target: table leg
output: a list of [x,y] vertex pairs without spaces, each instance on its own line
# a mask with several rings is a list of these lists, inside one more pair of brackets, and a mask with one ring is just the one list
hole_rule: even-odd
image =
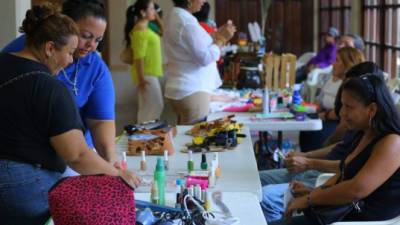
[[282,150],[283,140],[283,132],[282,131],[278,131],[278,147],[281,151]]
[[[278,131],[278,147],[280,151],[282,151],[283,141],[283,133],[282,131]],[[279,156],[278,159],[277,168],[282,168],[283,166],[283,161]]]

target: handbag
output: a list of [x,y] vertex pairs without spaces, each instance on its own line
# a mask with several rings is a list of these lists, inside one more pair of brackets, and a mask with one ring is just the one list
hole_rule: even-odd
[[119,177],[104,175],[89,175],[87,176],[79,176],[63,178],[52,187],[49,191],[48,197],[50,211],[54,223],[58,225],[92,225],[97,224],[120,225],[130,225],[136,223],[136,216],[134,194],[133,189]]
[[[311,220],[315,223],[321,225],[327,225],[332,223],[341,221],[348,215],[353,212],[361,213],[364,202],[361,200],[357,201],[350,203],[341,205],[333,206],[310,206],[306,209],[303,212],[306,217]],[[336,184],[337,184],[343,180],[344,168],[344,158],[340,163],[340,176]]]
[[361,201],[356,201],[358,202],[354,202],[347,204],[336,206],[311,206],[304,211],[303,212],[306,217],[311,220],[315,223],[321,225],[326,225],[341,221],[348,215],[352,212],[355,211],[358,213],[362,212],[361,211],[362,204],[363,202]]
[[130,46],[126,46],[122,51],[120,54],[120,60],[125,63],[131,65],[133,64],[133,52]]

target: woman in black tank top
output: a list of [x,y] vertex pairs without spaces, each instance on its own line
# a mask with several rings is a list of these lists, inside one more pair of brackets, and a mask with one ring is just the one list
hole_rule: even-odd
[[[343,162],[343,179],[337,183],[339,176],[334,176],[324,184],[324,188],[317,188],[308,195],[296,198],[290,203],[286,213],[286,217],[291,217],[292,211],[305,209],[311,206],[327,206],[342,205],[362,200],[363,204],[360,214],[355,211],[346,216],[345,221],[377,221],[390,219],[400,215],[400,180],[400,117],[389,92],[383,80],[371,73],[357,78],[353,78],[345,82],[342,86],[343,90],[341,100],[343,105],[340,111],[341,118],[347,125],[349,129],[358,130],[359,134],[352,146],[353,150],[347,156]],[[293,217],[291,221],[278,221],[270,224],[305,224],[310,225],[314,223],[303,216]]]

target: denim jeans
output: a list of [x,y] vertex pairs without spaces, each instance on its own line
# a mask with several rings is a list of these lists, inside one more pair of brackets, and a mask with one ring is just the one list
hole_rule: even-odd
[[314,186],[316,179],[321,173],[315,170],[311,170],[299,173],[289,173],[287,169],[275,169],[271,170],[267,170],[261,171],[259,173],[261,184],[263,187],[267,185],[274,184],[290,183],[291,182],[295,180],[299,181],[304,182],[309,186]]
[[262,185],[262,192],[263,198],[261,203],[260,203],[265,217],[268,222],[275,221],[281,219],[283,214],[285,210],[284,205],[284,194],[289,187],[289,183],[295,180],[305,183],[307,186],[312,187],[314,186],[316,179],[320,173],[314,170],[308,171],[302,173],[294,174],[289,173],[286,169],[275,169],[273,170],[260,171],[260,177]]
[[40,165],[29,164],[7,160],[0,160],[0,223],[4,225],[23,225],[27,224],[32,225],[43,225],[50,216],[48,208],[48,191],[61,177],[61,173],[50,171],[40,168]]

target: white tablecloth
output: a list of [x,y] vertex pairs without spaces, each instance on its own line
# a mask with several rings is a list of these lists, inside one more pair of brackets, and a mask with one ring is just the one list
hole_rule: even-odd
[[234,120],[245,125],[249,127],[250,130],[255,131],[299,131],[322,130],[322,121],[319,119],[311,119],[307,118],[303,121],[298,121],[291,119],[278,121],[274,120],[251,120],[251,117],[253,117],[258,113],[245,112],[247,113],[239,113],[221,112],[217,112],[209,115],[208,117],[208,121],[214,120],[229,115],[235,114]]
[[[261,185],[255,157],[251,140],[249,129],[245,127],[242,132],[247,135],[235,149],[219,153],[219,159],[222,175],[217,181],[217,186],[211,190],[219,190],[223,192],[244,192],[253,193],[261,202],[262,196]],[[175,154],[169,157],[169,171],[167,171],[167,178],[168,182],[167,191],[174,191],[174,181],[178,176],[178,172],[187,172],[187,163],[188,157],[187,153],[181,153],[180,151],[186,143],[190,143],[193,137],[183,134],[192,127],[190,126],[178,126],[178,135],[174,138],[175,150]],[[151,180],[151,178],[156,164],[157,156],[147,156],[147,170],[144,174],[138,173]],[[139,172],[140,164],[140,156],[131,156],[127,158],[128,168]],[[117,147],[118,151],[125,151],[127,148],[127,137],[125,136],[118,141]],[[196,152],[193,156],[195,169],[200,170],[201,154]],[[139,192],[149,192],[151,186],[145,186],[136,190]],[[207,159],[210,165],[212,153],[207,153]]]

